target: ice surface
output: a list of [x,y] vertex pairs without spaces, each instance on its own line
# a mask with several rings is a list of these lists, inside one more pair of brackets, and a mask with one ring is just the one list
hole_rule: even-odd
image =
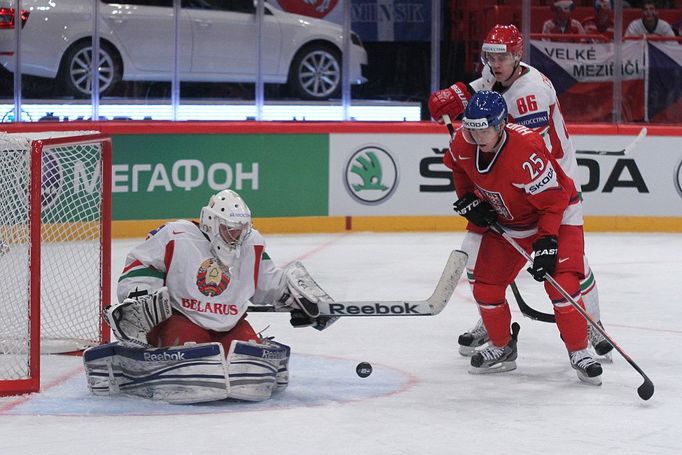
[[[651,401],[642,401],[635,392],[643,379],[615,352],[613,363],[606,364],[601,388],[580,383],[572,370],[555,326],[524,319],[512,303],[513,318],[520,323],[518,370],[498,375],[468,375],[468,359],[458,356],[456,336],[476,322],[477,314],[466,283],[461,281],[445,311],[434,317],[375,317],[342,319],[325,331],[291,328],[284,314],[253,314],[248,317],[255,329],[292,346],[291,385],[283,394],[265,403],[222,402],[190,406],[175,406],[128,398],[99,398],[88,395],[79,357],[51,356],[44,358],[42,392],[31,396],[0,398],[0,454],[241,454],[457,454],[461,453],[574,454],[682,454],[682,357],[677,349],[682,339],[681,306],[682,235],[626,234],[587,234],[587,251],[600,288],[602,319],[608,332],[653,380],[657,389]],[[395,234],[353,233],[348,234],[267,236],[269,254],[280,265],[300,258],[319,284],[338,300],[427,298],[435,286],[450,250],[460,246],[462,233],[415,233]],[[541,286],[523,273],[517,282],[527,302],[541,311],[551,311]],[[118,272],[133,241],[114,241],[113,270]],[[357,378],[354,368],[359,361],[369,361],[375,369],[368,379]]]

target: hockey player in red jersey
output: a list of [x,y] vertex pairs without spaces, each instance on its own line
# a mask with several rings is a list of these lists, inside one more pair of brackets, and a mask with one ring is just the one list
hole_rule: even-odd
[[[548,149],[561,168],[576,184],[576,189],[580,193],[578,167],[574,147],[568,134],[553,85],[540,71],[521,62],[523,47],[523,38],[515,25],[496,25],[488,33],[482,47],[482,60],[484,65],[481,77],[469,84],[458,82],[445,89],[434,92],[429,99],[429,107],[432,117],[442,123],[442,116],[447,114],[453,121],[463,113],[473,93],[482,90],[491,90],[500,93],[506,101],[511,121],[529,128],[541,134]],[[596,321],[600,320],[599,298],[594,276],[585,257],[585,277],[581,283],[581,293],[589,314]],[[477,324],[459,337],[460,353],[466,356],[472,355],[475,348],[488,342],[488,335],[480,320]],[[473,227],[468,230],[461,248],[468,253],[467,275],[471,281],[474,272],[473,267],[476,261],[476,252],[481,239],[479,230]],[[598,355],[606,355],[614,348],[598,331],[590,327],[588,331],[590,342]]]
[[[507,123],[507,107],[502,95],[491,91],[479,91],[470,99],[464,113],[463,123],[443,161],[452,171],[458,199],[454,204],[454,210],[483,231],[474,270],[473,293],[490,340],[489,345],[472,356],[470,373],[483,373],[508,371],[516,368],[516,334],[510,333],[511,314],[505,298],[505,291],[527,261],[503,237],[487,227],[497,222],[528,251],[534,253],[534,262],[528,270],[537,281],[545,281],[545,274],[551,275],[579,304],[584,306],[580,294],[580,280],[584,278],[582,208],[574,183],[564,172],[549,152],[540,135],[521,125]],[[545,289],[553,305],[558,329],[568,351],[571,364],[580,379],[591,384],[601,385],[602,368],[587,349],[587,322],[573,306],[553,287],[545,283]]]

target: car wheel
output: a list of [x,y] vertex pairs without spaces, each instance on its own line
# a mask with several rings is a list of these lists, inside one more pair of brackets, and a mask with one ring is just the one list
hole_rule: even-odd
[[301,49],[293,60],[289,77],[289,85],[294,94],[304,99],[320,100],[339,96],[341,85],[342,67],[340,53],[329,46],[318,44]]
[[[70,94],[79,97],[90,97],[92,92],[91,66],[93,51],[91,42],[85,41],[78,43],[68,50],[63,59],[59,78],[62,85]],[[107,95],[121,79],[122,69],[118,55],[111,46],[102,44],[99,50],[99,78],[100,96]]]

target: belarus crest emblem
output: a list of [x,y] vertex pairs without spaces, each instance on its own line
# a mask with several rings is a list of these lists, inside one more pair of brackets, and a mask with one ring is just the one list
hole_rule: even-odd
[[229,274],[229,269],[214,258],[208,258],[202,262],[198,270],[196,284],[201,293],[207,296],[211,297],[219,295],[228,287],[231,280]]

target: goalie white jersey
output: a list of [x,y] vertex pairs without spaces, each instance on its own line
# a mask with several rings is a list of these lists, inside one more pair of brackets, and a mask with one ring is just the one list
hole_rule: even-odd
[[496,80],[488,65],[484,66],[481,77],[470,84],[476,92],[483,90],[491,90],[499,92],[505,99],[512,122],[523,125],[541,134],[548,149],[567,175],[572,178],[578,191],[580,191],[579,178],[575,150],[568,134],[560,108],[556,92],[550,80],[534,67],[521,63],[524,73],[508,87],[502,87]]
[[265,252],[265,243],[261,234],[254,229],[239,248],[239,258],[234,266],[227,268],[212,255],[210,242],[195,223],[185,220],[178,220],[167,224],[150,233],[146,240],[131,250],[127,257],[125,266],[118,283],[117,294],[119,301],[147,293],[151,294],[162,286],[168,286],[172,308],[188,317],[191,321],[205,329],[223,332],[231,330],[247,310],[249,301],[255,304],[270,304],[281,295],[281,289],[285,281],[282,270],[275,266]]

